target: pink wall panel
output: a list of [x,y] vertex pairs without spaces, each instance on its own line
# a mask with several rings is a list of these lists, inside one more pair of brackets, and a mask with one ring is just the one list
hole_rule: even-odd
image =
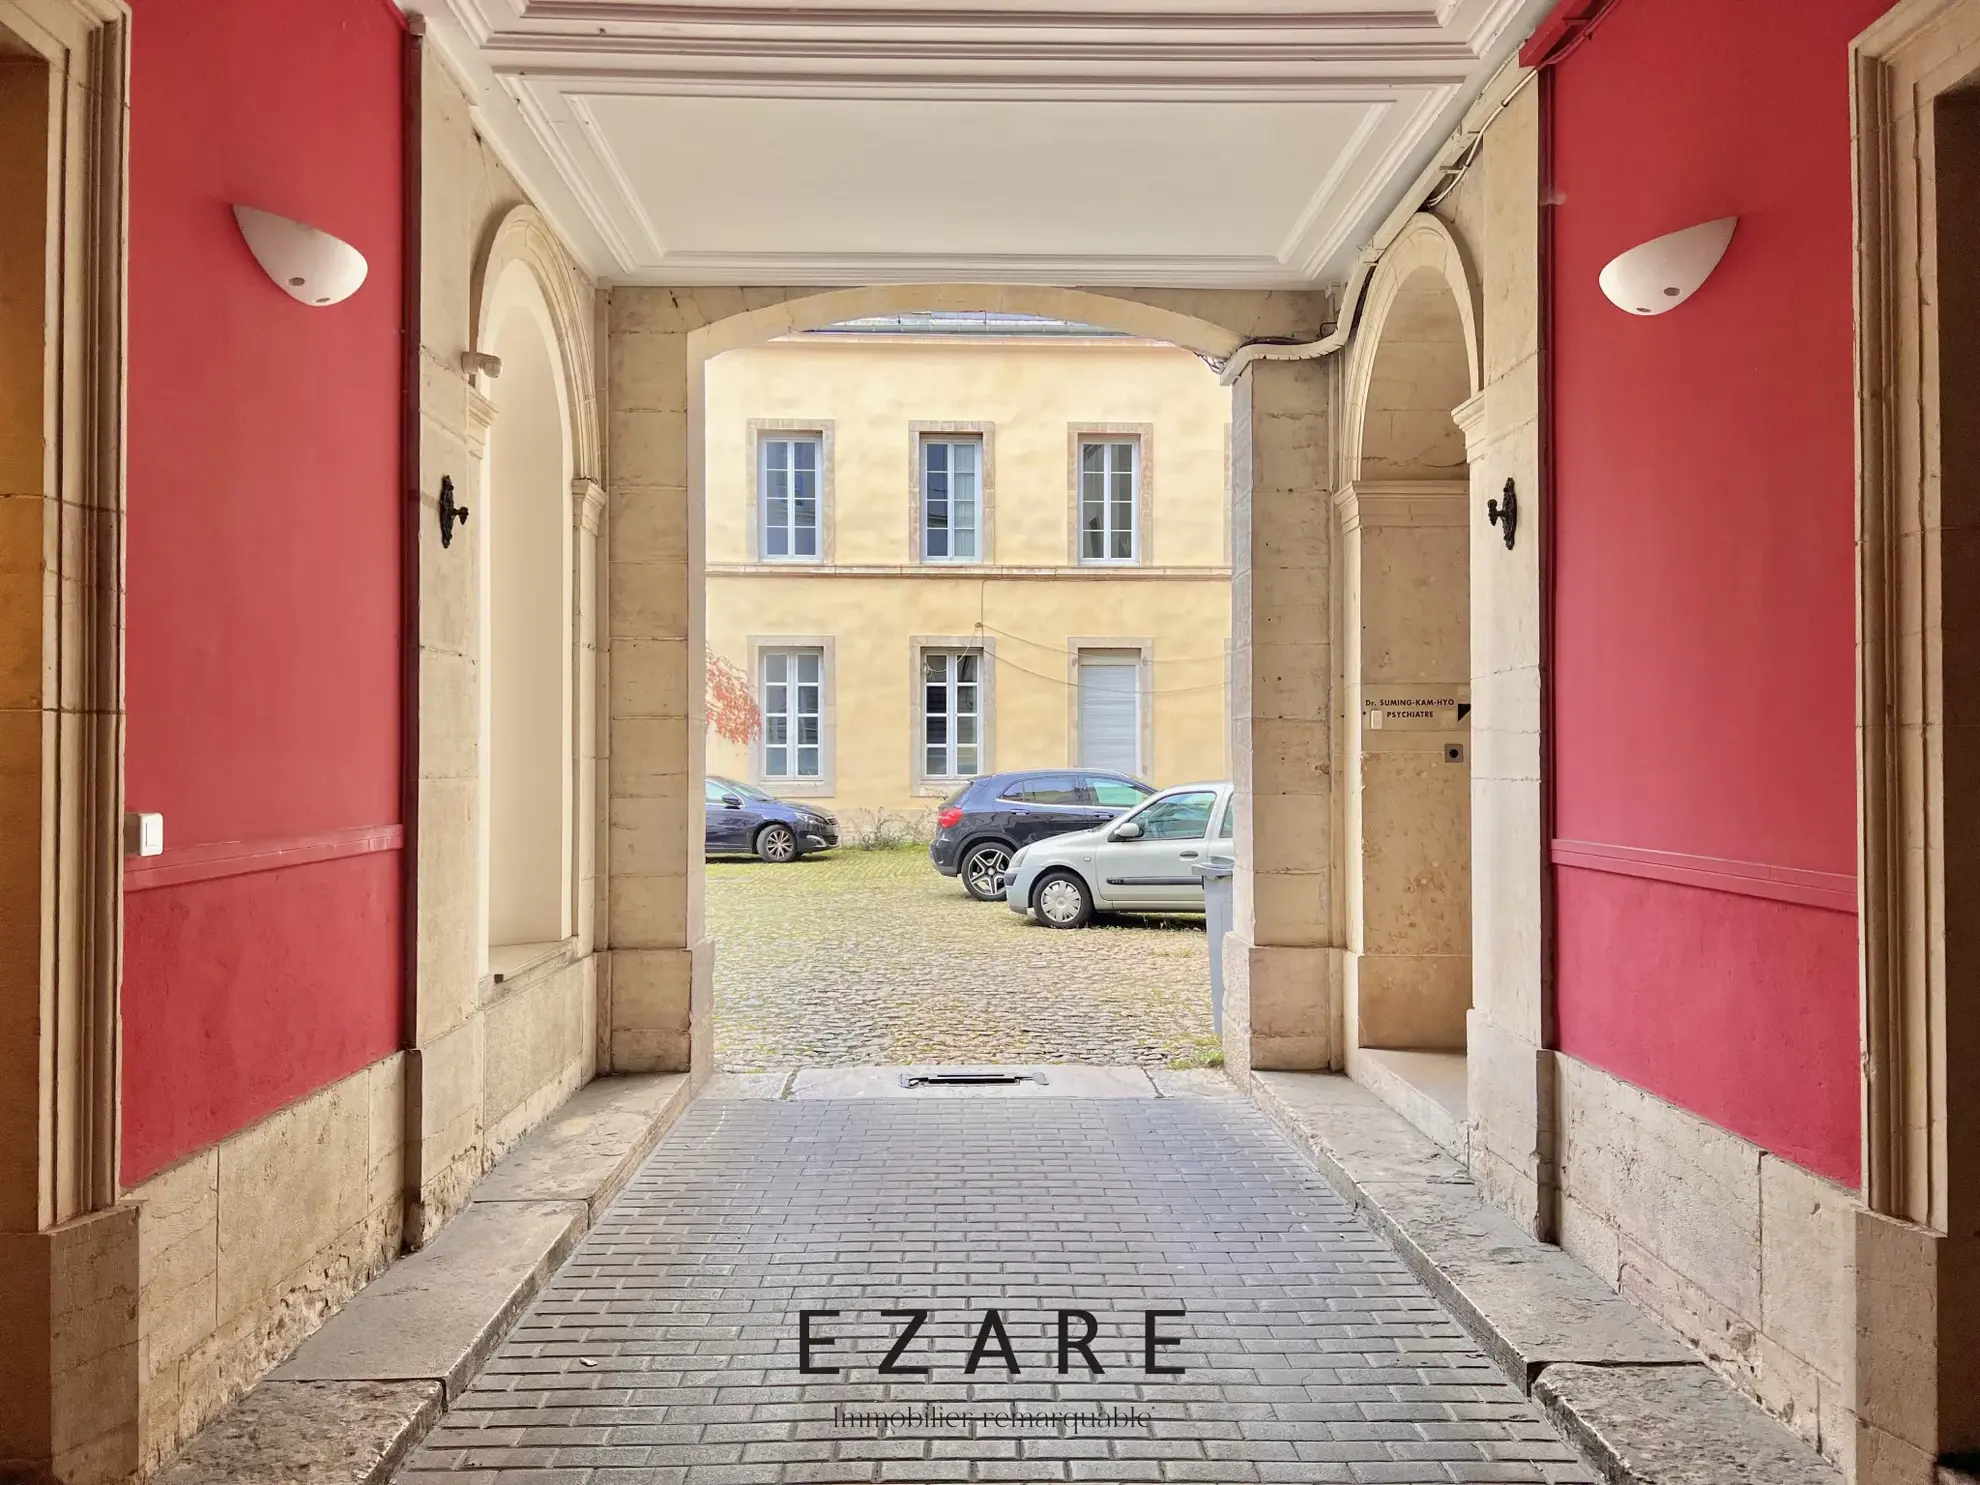
[[1560,872],[1557,899],[1559,974],[1563,987],[1558,1022],[1561,1047],[1782,1156],[1847,1185],[1856,1181],[1858,1109],[1856,920],[1853,914],[1604,873],[1572,870]]
[[[1555,731],[1557,834],[1561,839],[1738,863],[1734,876],[1784,868],[1846,882],[1855,867],[1852,311],[1847,43],[1889,0],[1619,0],[1587,42],[1555,69],[1550,120],[1555,161],[1553,359],[1556,492]],[[1558,872],[1561,1046],[1829,1176],[1853,1183],[1858,1169],[1855,926],[1848,913],[1564,867]],[[1727,214],[1741,221],[1721,267],[1692,300],[1665,317],[1629,317],[1601,297],[1596,276],[1608,258],[1650,237]]]
[[[136,0],[133,32],[128,551],[128,804],[165,815],[168,854],[223,842],[280,845],[399,820],[400,26],[378,0]],[[124,1176],[129,1181],[391,1050],[398,1036],[398,853],[131,891],[125,950]],[[315,224],[355,244],[371,265],[365,285],[344,305],[311,309],[281,293],[252,259],[231,217],[233,203],[251,204]]]
[[289,869],[233,876],[133,892],[126,897],[126,939],[141,955],[140,994],[124,997],[123,1164],[126,1182],[135,1181],[381,1056],[397,1045],[399,1013],[396,995],[376,992],[398,984],[401,911],[398,853],[380,852]]

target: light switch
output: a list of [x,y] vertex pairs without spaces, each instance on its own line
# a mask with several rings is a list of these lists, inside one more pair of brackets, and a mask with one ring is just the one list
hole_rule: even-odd
[[162,813],[130,812],[126,817],[126,851],[129,856],[150,857],[162,854],[164,847],[164,825]]

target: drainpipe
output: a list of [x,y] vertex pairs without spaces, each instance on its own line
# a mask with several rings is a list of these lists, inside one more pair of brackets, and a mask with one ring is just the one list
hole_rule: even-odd
[[[1554,289],[1556,274],[1555,227],[1559,198],[1555,183],[1555,67],[1587,41],[1600,21],[1613,11],[1615,0],[1564,0],[1521,49],[1519,61],[1539,75],[1539,176],[1541,192],[1537,274],[1540,359],[1538,401],[1538,492],[1540,685],[1539,762],[1541,784],[1540,1005],[1540,1047],[1558,1051],[1558,875],[1550,848],[1558,833],[1556,688],[1558,557],[1558,524],[1553,515],[1556,487],[1553,436],[1555,421]],[[1536,1235],[1547,1241],[1559,1242],[1559,1154],[1557,1146],[1544,1152]],[[1559,1138],[1558,1071],[1554,1059],[1546,1059],[1543,1122]]]
[[[400,608],[401,646],[401,754],[400,811],[403,824],[402,871],[401,1048],[408,1051],[417,1046],[420,651],[420,542],[422,530],[420,439],[420,310],[422,187],[422,88],[424,16],[406,15],[402,51],[401,108],[402,148],[402,259],[400,459],[402,514]],[[418,1118],[416,1079],[408,1078],[408,1120]],[[408,1124],[407,1136],[417,1135],[417,1124]]]
[[1246,342],[1217,368],[1222,385],[1229,386],[1254,362],[1262,360],[1313,360],[1331,355],[1349,344],[1359,320],[1368,283],[1384,253],[1418,212],[1446,196],[1475,158],[1487,128],[1536,75],[1515,60],[1504,66],[1465,114],[1458,127],[1413,182],[1358,255],[1347,281],[1337,322],[1322,339],[1304,343]]
[[[1557,833],[1555,678],[1556,550],[1558,525],[1553,512],[1555,483],[1553,446],[1555,373],[1552,308],[1555,274],[1554,232],[1557,198],[1554,181],[1554,74],[1543,62],[1540,70],[1538,161],[1540,192],[1536,272],[1539,352],[1537,429],[1538,477],[1539,688],[1540,864],[1540,1048],[1546,1052],[1558,1051],[1556,870],[1550,849]],[[1542,1057],[1542,1126],[1553,1131],[1554,1146],[1542,1149],[1536,1236],[1547,1242],[1560,1242],[1560,1116],[1557,1059]]]

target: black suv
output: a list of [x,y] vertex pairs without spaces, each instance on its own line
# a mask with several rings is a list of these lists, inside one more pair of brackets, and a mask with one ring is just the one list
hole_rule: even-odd
[[942,804],[929,854],[937,870],[945,876],[960,876],[970,896],[982,902],[1000,898],[1000,880],[1015,850],[1041,839],[1097,826],[1136,806],[1155,792],[1152,786],[1126,775],[1089,769],[1061,769],[997,773],[973,780]]

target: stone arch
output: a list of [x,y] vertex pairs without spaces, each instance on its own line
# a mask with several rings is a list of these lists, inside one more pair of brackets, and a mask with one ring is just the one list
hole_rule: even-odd
[[712,322],[694,333],[694,351],[703,359],[782,335],[823,327],[860,317],[921,310],[993,311],[1063,319],[1168,342],[1209,357],[1228,358],[1246,339],[1237,331],[1199,317],[1144,301],[1087,290],[1018,285],[974,284],[899,284],[804,293]]
[[[1100,289],[947,283],[846,288],[629,286],[612,293],[611,462],[617,493],[611,518],[612,634],[609,685],[612,749],[608,822],[610,980],[600,991],[600,1060],[615,1071],[689,1070],[699,1079],[713,1068],[713,945],[707,940],[694,795],[705,770],[705,367],[720,354],[861,317],[927,310],[1007,312],[1070,320],[1171,344],[1220,363],[1253,338],[1298,344],[1317,340],[1333,307],[1322,294],[1226,290]],[[1332,790],[1310,767],[1322,753],[1333,680],[1303,669],[1304,656],[1326,657],[1328,542],[1310,515],[1328,484],[1328,414],[1336,368],[1318,363],[1261,363],[1233,394],[1232,507],[1259,492],[1264,508],[1248,515],[1242,552],[1232,538],[1234,624],[1248,636],[1253,602],[1274,614],[1275,659],[1243,649],[1232,748],[1250,757],[1253,732],[1274,739],[1250,774],[1242,814],[1251,852],[1240,871],[1233,1006],[1249,1005],[1257,984],[1262,1014],[1234,1010],[1227,1025],[1241,1068],[1263,1047],[1261,1066],[1322,1067],[1337,1055],[1338,1001],[1331,999],[1332,911],[1310,842],[1328,836]],[[1273,533],[1271,563],[1257,563],[1253,530]],[[1269,894],[1249,891],[1254,869],[1272,877]],[[1287,663],[1286,645],[1306,646]]]
[[[479,260],[471,287],[470,349],[493,355],[493,340],[513,284],[511,269],[518,264],[527,268],[549,314],[565,397],[575,479],[599,482],[603,465],[596,387],[591,295],[545,217],[534,206],[518,205],[503,215],[494,227]],[[486,373],[476,373],[476,387],[485,394],[491,390]]]
[[1448,302],[1453,305],[1464,358],[1464,387],[1453,408],[1482,388],[1481,312],[1476,281],[1461,245],[1441,218],[1421,212],[1411,219],[1382,259],[1371,279],[1345,372],[1342,466],[1346,480],[1363,478],[1370,397],[1384,349],[1390,345],[1392,324],[1421,303],[1425,274],[1448,292]]

